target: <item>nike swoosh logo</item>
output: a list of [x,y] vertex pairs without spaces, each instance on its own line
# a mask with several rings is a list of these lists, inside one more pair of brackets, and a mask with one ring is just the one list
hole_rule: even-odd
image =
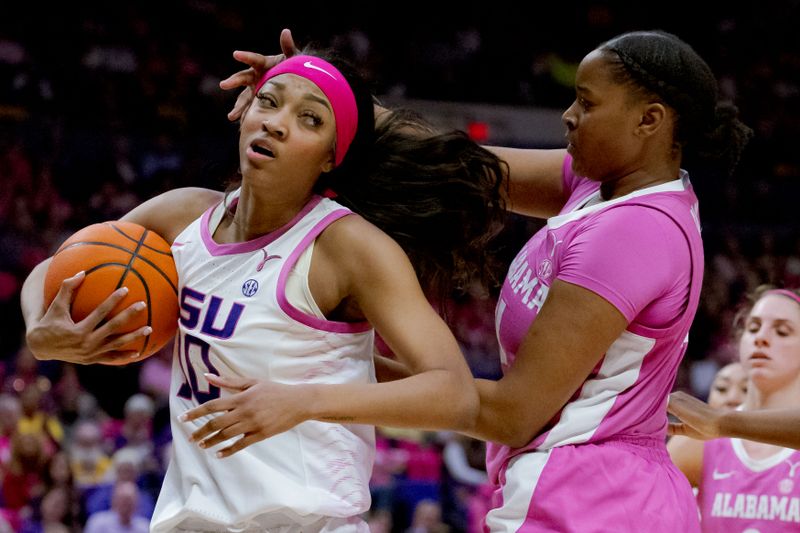
[[337,78],[336,77],[327,71],[322,68],[315,65],[310,62],[312,61],[306,61],[303,65],[304,67],[312,69],[317,70],[324,73],[330,77],[335,80]]
[[724,472],[719,472],[716,468],[712,473],[712,478],[715,480],[722,480],[727,479],[731,477],[736,474],[736,471]]

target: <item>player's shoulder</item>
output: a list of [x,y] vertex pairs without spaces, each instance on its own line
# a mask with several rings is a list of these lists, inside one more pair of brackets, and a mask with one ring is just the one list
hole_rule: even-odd
[[329,241],[338,247],[348,250],[367,249],[375,247],[397,246],[394,240],[381,229],[358,214],[353,213],[339,218],[328,226],[321,236],[324,239]]
[[178,207],[185,208],[196,214],[202,214],[206,209],[222,200],[225,194],[220,191],[198,187],[184,187],[170,190],[163,193],[153,198],[152,201],[162,204],[168,204]]
[[645,201],[643,202],[623,202],[610,206],[597,214],[593,221],[618,232],[622,235],[648,234],[681,233],[681,220],[683,216],[690,217],[690,213],[680,213],[668,208]]
[[407,262],[408,258],[399,244],[381,229],[356,213],[340,218],[329,225],[320,236],[317,241],[321,249],[326,251],[327,255],[337,263],[354,271],[360,271],[371,268],[385,269],[392,268],[392,264],[399,267],[398,262]]
[[223,192],[197,187],[186,187],[169,190],[148,200],[124,216],[124,220],[138,223],[160,234],[171,243],[177,235],[193,221],[200,217],[207,209],[221,201],[224,196]]

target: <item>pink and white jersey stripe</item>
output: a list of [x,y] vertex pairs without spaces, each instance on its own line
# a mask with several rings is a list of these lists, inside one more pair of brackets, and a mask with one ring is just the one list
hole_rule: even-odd
[[[302,528],[327,517],[350,523],[370,506],[369,484],[375,445],[373,426],[308,421],[221,460],[213,455],[218,448],[204,450],[189,441],[190,434],[208,420],[189,423],[178,421],[177,416],[198,404],[228,394],[205,381],[204,372],[262,379],[286,384],[375,382],[372,353],[374,334],[369,324],[328,321],[296,311],[284,296],[286,278],[303,250],[332,222],[352,213],[332,200],[316,196],[286,225],[260,238],[243,243],[219,244],[212,237],[226,207],[220,204],[210,209],[177,237],[172,248],[179,275],[181,313],[173,369],[170,407],[174,450],[150,528],[155,533],[178,530],[227,531],[260,531]],[[351,532],[364,525],[356,520]]]
[[782,447],[774,455],[761,459],[752,459],[740,439],[717,439],[704,443],[702,478],[698,495],[702,532],[707,533],[779,533],[800,531],[800,452]]
[[[608,474],[614,476],[612,463],[625,464],[616,454],[633,451],[659,465],[646,483],[665,476],[667,487],[678,486],[674,494],[659,494],[666,501],[686,503],[692,497],[689,486],[668,460],[663,444],[667,422],[666,401],[687,346],[688,332],[697,307],[703,272],[703,255],[697,201],[685,171],[676,181],[639,190],[608,202],[600,198],[599,183],[573,175],[570,156],[564,161],[564,186],[569,198],[564,208],[525,244],[510,266],[496,309],[496,322],[503,369],[513,366],[518,346],[546,300],[551,283],[557,279],[587,288],[611,302],[630,322],[570,400],[529,445],[516,449],[490,443],[487,448],[487,464],[491,480],[498,486],[494,509],[486,521],[493,531],[535,531],[559,513],[554,490],[571,490],[588,482],[584,478],[593,468],[584,467],[583,451],[596,462],[609,458]],[[632,530],[621,524],[601,523],[592,526],[577,519],[575,523],[560,523],[556,529],[564,531]],[[586,516],[586,507],[574,497],[562,502],[588,521],[598,516]],[[617,489],[613,482],[594,489],[599,497]],[[616,481],[630,485],[630,479],[620,473]],[[548,476],[557,476],[559,483],[548,482]],[[667,521],[664,532],[677,524]],[[522,485],[511,491],[509,483]],[[639,501],[640,511],[648,507]],[[643,477],[649,469],[642,467]]]

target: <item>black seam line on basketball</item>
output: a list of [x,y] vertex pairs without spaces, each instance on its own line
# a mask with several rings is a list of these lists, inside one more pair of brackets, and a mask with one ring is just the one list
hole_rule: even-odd
[[[129,271],[139,278],[145,291],[145,300],[147,304],[147,320],[146,325],[152,327],[152,313],[151,298],[149,288],[142,275],[135,269],[132,269]],[[107,262],[91,268],[86,271],[87,276],[93,272],[105,266],[126,266],[122,263]],[[144,353],[150,341],[150,336],[145,336],[143,339],[144,343],[140,353]]]
[[117,285],[116,289],[118,289],[122,286],[127,275],[131,271],[133,263],[137,257],[141,248],[142,244],[146,238],[146,237],[149,232],[150,231],[145,229],[140,237],[136,247],[131,253],[131,257],[122,274]]
[[[152,312],[151,299],[148,285],[141,274],[133,268],[133,263],[139,255],[139,252],[150,231],[145,229],[140,237],[135,250],[131,253],[131,257],[120,279],[119,288],[129,272],[131,272],[139,278],[145,291],[147,307],[147,326],[152,327]],[[143,337],[143,345],[140,353],[144,353],[146,350],[150,340],[150,336],[148,335]]]
[[[73,247],[87,245],[105,246],[129,253],[133,253],[130,250],[119,245],[117,245],[100,241],[80,241],[82,242],[73,243],[56,253],[55,255]],[[138,256],[138,259],[146,263],[159,273],[163,278],[171,287],[176,295],[177,296],[178,292],[177,288],[168,275],[156,264],[146,257]],[[108,264],[117,264],[124,267],[124,263],[105,263]],[[171,253],[166,255],[172,256]]]
[[[111,223],[106,223],[106,225],[109,225],[116,231],[124,237],[132,241],[133,242],[137,242],[135,238],[127,234],[123,230]],[[159,254],[170,256],[173,255],[169,252],[165,252],[161,250],[154,248],[144,242],[143,247],[147,248],[147,249]],[[146,233],[150,230],[146,230],[145,233]]]

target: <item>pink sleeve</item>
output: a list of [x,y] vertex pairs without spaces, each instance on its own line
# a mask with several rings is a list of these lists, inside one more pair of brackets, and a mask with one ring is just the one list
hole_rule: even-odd
[[624,205],[608,210],[586,221],[567,243],[561,261],[557,278],[578,285],[597,293],[617,308],[630,323],[647,308],[647,322],[654,325],[671,321],[683,305],[688,294],[691,261],[688,243],[677,224],[660,211],[642,206]]

